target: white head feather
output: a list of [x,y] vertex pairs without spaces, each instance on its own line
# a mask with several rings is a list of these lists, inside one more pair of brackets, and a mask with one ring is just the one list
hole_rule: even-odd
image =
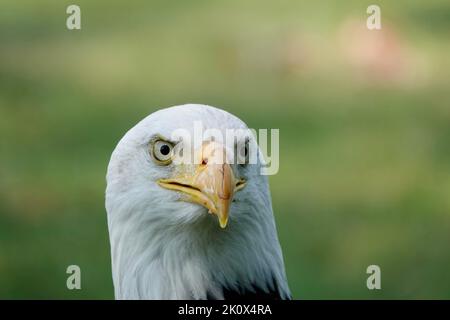
[[173,130],[184,128],[192,133],[194,121],[201,121],[205,127],[222,130],[248,128],[240,119],[222,110],[208,106],[191,104],[164,109],[151,114],[126,133],[112,154],[107,173],[106,206],[111,247],[113,279],[116,299],[204,299],[208,297],[223,298],[223,288],[251,291],[255,284],[263,290],[277,290],[283,299],[290,296],[285,273],[281,249],[278,240],[272,210],[270,193],[266,176],[260,175],[260,165],[250,165],[243,169],[234,165],[235,175],[244,175],[248,181],[246,187],[236,195],[231,205],[228,226],[224,230],[218,226],[217,217],[207,213],[207,209],[197,204],[179,201],[179,193],[162,188],[155,181],[161,178],[167,178],[173,169],[171,165],[161,166],[154,163],[149,152],[149,141],[156,135],[170,137]]

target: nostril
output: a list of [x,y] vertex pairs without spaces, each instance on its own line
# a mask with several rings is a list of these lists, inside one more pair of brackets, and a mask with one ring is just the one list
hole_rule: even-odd
[[208,159],[206,158],[205,157],[202,161],[202,165],[206,165],[208,163]]

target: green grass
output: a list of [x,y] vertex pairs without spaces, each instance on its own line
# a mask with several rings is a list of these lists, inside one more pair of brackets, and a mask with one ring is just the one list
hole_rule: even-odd
[[[239,116],[253,128],[279,128],[281,141],[280,173],[270,178],[274,207],[290,285],[294,298],[450,298],[450,283],[444,279],[450,267],[450,107],[449,19],[450,7],[446,1],[381,1],[383,32],[393,32],[395,46],[379,53],[381,61],[397,61],[385,73],[349,58],[345,48],[370,45],[343,27],[351,22],[364,26],[368,1],[312,3],[304,1],[258,2],[223,1],[209,2],[199,0],[184,4],[170,5],[162,1],[113,2],[109,1],[79,1],[82,11],[82,31],[65,30],[66,3],[58,1],[8,1],[1,6],[0,22],[0,298],[113,298],[104,196],[106,167],[115,144],[128,129],[145,116],[159,108],[189,102],[205,103],[221,107]],[[372,263],[382,267],[382,291],[367,291],[365,270]],[[82,269],[82,291],[66,290],[66,267],[77,263]],[[390,55],[398,46],[400,59]]]

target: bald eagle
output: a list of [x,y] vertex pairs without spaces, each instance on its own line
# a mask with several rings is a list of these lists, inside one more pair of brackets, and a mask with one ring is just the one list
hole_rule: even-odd
[[[267,177],[260,173],[262,159],[253,164],[231,160],[239,153],[246,155],[248,144],[255,145],[260,159],[261,153],[254,138],[245,137],[244,152],[217,140],[206,138],[188,148],[184,141],[173,138],[173,132],[180,129],[195,134],[195,122],[201,122],[204,128],[224,132],[229,129],[247,129],[246,124],[228,112],[206,105],[189,104],[162,109],[149,115],[128,131],[118,144],[112,154],[107,171],[106,206],[111,249],[112,273],[116,299],[237,299],[242,298],[291,299],[286,277],[282,253],[276,231]],[[191,151],[197,161],[190,164],[176,161],[180,155]],[[223,162],[215,161],[219,154],[223,156]],[[241,138],[237,136],[234,144]]]

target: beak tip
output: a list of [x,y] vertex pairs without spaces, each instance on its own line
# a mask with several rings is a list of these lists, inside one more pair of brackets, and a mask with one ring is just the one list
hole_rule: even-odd
[[227,218],[223,219],[219,218],[219,224],[222,229],[225,229],[228,223],[228,219]]

